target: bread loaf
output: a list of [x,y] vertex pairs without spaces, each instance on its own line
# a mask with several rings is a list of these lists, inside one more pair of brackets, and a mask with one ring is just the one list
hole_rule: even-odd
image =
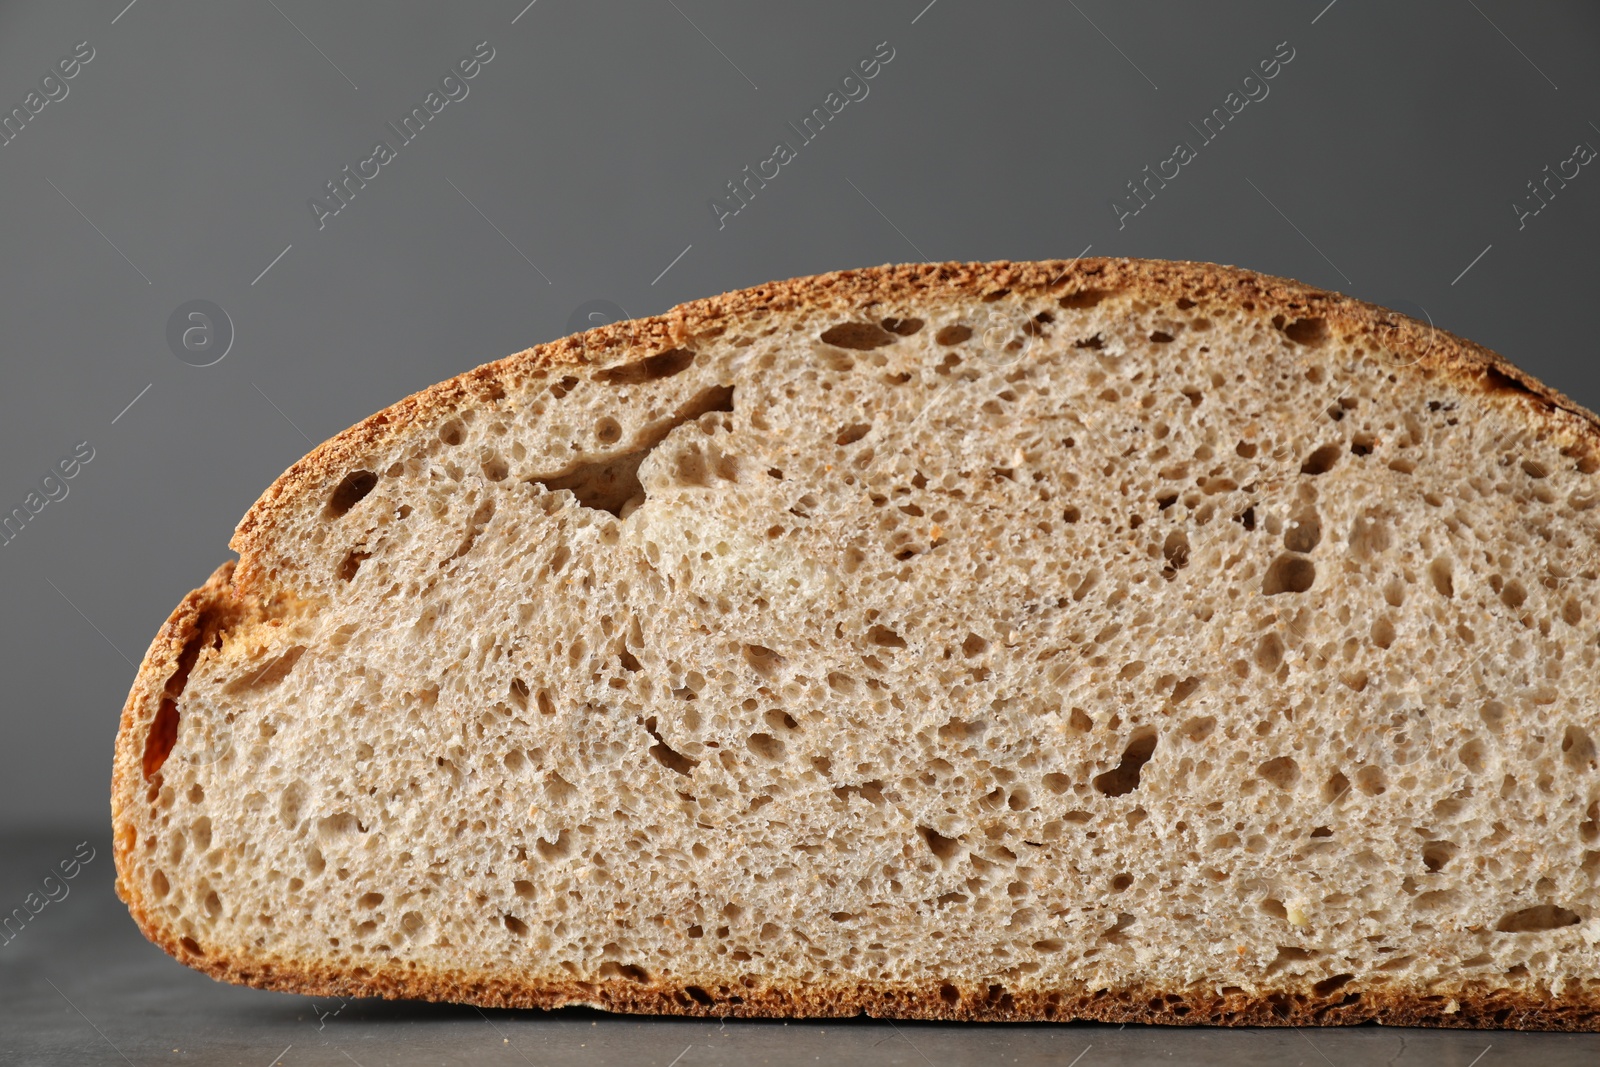
[[1596,416],[1480,347],[1382,308],[1236,268],[1150,260],[889,266],[764,285],[536,347],[409,397],[321,445],[270,486],[237,528],[230,562],[180,604],[150,646],[122,715],[112,780],[118,892],[148,937],[179,960],[223,980],[300,993],[683,1014],[1282,1024],[1361,1022],[1572,1029],[1600,1026],[1599,436]]

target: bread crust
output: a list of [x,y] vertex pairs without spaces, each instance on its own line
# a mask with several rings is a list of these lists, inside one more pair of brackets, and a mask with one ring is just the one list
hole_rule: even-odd
[[148,648],[121,715],[111,788],[117,892],[146,937],[173,957],[222,981],[315,996],[378,996],[520,1008],[586,1005],[621,1012],[731,1017],[834,1017],[864,1014],[888,1018],[989,1021],[1088,1020],[1166,1024],[1325,1025],[1375,1021],[1391,1025],[1600,1031],[1600,982],[1575,983],[1560,994],[1472,981],[1413,989],[1356,982],[1358,993],[1308,984],[1263,994],[1232,987],[1092,989],[1086,984],[1047,989],[951,982],[778,982],[744,975],[660,976],[652,980],[488,979],[473,974],[394,966],[346,971],[289,960],[240,959],[207,952],[160,922],[144,898],[131,807],[160,788],[159,770],[148,783],[142,774],[145,745],[174,677],[180,681],[185,653],[217,635],[270,620],[295,592],[275,586],[266,565],[274,532],[294,501],[324,493],[353,467],[414,424],[441,421],[471,402],[493,401],[558,367],[607,364],[669,349],[729,331],[758,330],[768,317],[789,312],[887,312],[922,298],[999,296],[1009,291],[1064,295],[1087,289],[1118,290],[1158,303],[1181,297],[1218,303],[1280,322],[1319,317],[1334,335],[1365,338],[1402,358],[1393,372],[1441,379],[1514,406],[1532,432],[1600,456],[1600,417],[1480,345],[1380,307],[1278,277],[1206,263],[1097,258],[1071,261],[917,264],[851,270],[772,283],[681,305],[660,316],[606,326],[525,350],[409,396],[319,445],[280,476],[251,507],[230,541],[240,560],[223,564],[175,609]]
[[1545,996],[1476,982],[1429,989],[1365,988],[1355,994],[1308,985],[1261,994],[1234,988],[1159,988],[1144,984],[1100,990],[1081,982],[1055,989],[1011,988],[962,982],[777,982],[751,976],[695,975],[639,982],[624,978],[521,981],[415,968],[385,967],[360,975],[314,965],[236,960],[202,955],[175,941],[168,930],[153,928],[136,912],[145,935],[175,958],[224,982],[318,997],[375,997],[469,1004],[484,1007],[549,1010],[580,1005],[623,1013],[733,1018],[824,1018],[866,1015],[876,1018],[989,1022],[1088,1021],[1166,1025],[1319,1026],[1376,1022],[1386,1025],[1583,1032],[1600,1029],[1600,1002],[1593,996]]

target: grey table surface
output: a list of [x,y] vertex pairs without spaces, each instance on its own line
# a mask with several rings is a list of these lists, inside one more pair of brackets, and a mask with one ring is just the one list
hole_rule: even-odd
[[1442,1031],[1385,1027],[1236,1029],[1060,1024],[939,1024],[868,1019],[769,1021],[629,1017],[587,1010],[512,1011],[410,1002],[321,999],[226,986],[182,966],[145,941],[112,891],[113,871],[109,837],[58,830],[0,836],[0,900],[9,908],[40,889],[43,876],[86,841],[95,853],[76,877],[0,947],[0,1064],[200,1064],[293,1067],[304,1065],[625,1065],[641,1067],[702,1067],[706,1065],[870,1064],[939,1067],[1053,1064],[1092,1067],[1153,1063],[1356,1067],[1369,1064],[1486,1067],[1533,1061],[1544,1067],[1591,1066],[1600,1061],[1600,1035],[1482,1031]]

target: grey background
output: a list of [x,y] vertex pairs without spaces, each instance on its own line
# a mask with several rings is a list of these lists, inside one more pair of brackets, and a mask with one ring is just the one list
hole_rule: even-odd
[[[1,911],[20,901],[42,868],[105,830],[111,748],[120,707],[145,645],[175,603],[225,559],[232,526],[273,478],[314,444],[411,391],[564,332],[580,304],[609,299],[635,315],[777,278],[894,261],[1070,258],[1082,253],[1210,260],[1281,274],[1387,304],[1489,345],[1588,406],[1600,407],[1593,310],[1600,173],[1589,166],[1520,230],[1511,203],[1581,140],[1600,147],[1600,8],[1580,2],[1374,2],[977,4],[962,0],[776,5],[687,0],[588,5],[569,0],[311,4],[310,0],[30,2],[0,5],[0,111],[18,106],[55,61],[86,39],[96,56],[0,155],[0,513],[18,505],[57,461],[88,440],[96,457],[0,554],[0,745]],[[268,1062],[287,999],[214,988],[144,946],[109,896],[110,856],[103,850],[73,894],[0,951],[0,972],[39,1013],[13,1048],[75,1060],[110,1051],[84,1022],[123,1019],[150,1058],[224,1025],[215,1012],[169,1018],[167,1031],[136,1030],[134,1002],[87,991],[90,958],[115,946],[138,984],[168,982],[243,1014],[268,1003],[239,1062]],[[320,231],[307,205],[482,40],[496,52],[470,86]],[[914,1056],[897,1030],[866,1028],[859,1048],[912,1063],[1036,1055],[1064,1062],[1095,1038],[988,1029],[951,1032]],[[167,317],[190,299],[213,300],[231,315],[237,339],[221,363],[196,369],[167,349]],[[883,40],[896,50],[869,90],[804,147],[788,130]],[[1296,57],[1214,142],[1202,147],[1192,128],[1285,40]],[[783,138],[800,156],[720,230],[707,201]],[[1109,202],[1184,139],[1200,156],[1120,229]],[[1264,1059],[1324,1062],[1307,1041],[1260,1036]],[[1439,1062],[1468,1062],[1490,1039],[1437,1043]],[[485,1028],[476,1014],[424,1012],[412,1024]],[[361,1017],[380,1042],[402,1015],[373,1009]],[[1351,1036],[1318,1035],[1318,1045],[1360,1061]],[[1548,1038],[1537,1046],[1551,1062],[1586,1039]],[[314,1028],[294,1041],[342,1063]],[[62,1004],[76,981],[91,1001],[82,1017]],[[668,1062],[674,1037],[638,1062]],[[1151,1052],[1184,1048],[1159,1031]]]

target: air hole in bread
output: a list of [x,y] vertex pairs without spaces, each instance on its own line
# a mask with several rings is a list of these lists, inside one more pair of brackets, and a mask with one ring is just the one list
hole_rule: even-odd
[[551,802],[558,806],[567,804],[579,795],[577,787],[554,770],[546,774],[544,780],[544,789]]
[[986,730],[989,724],[980,719],[968,720],[952,719],[939,728],[938,735],[943,741],[979,739]]
[[352,581],[357,574],[362,563],[371,557],[371,553],[357,549],[352,549],[342,560],[336,570],[336,575],[341,581],[348,582]]
[[605,385],[638,384],[657,381],[672,377],[688,369],[696,359],[696,352],[677,347],[628,364],[604,369],[594,374],[594,380]]
[[356,470],[346,475],[333,492],[329,500],[326,511],[329,518],[342,517],[370,493],[377,483],[377,474],[368,470]]
[[773,678],[785,661],[783,656],[777,652],[764,646],[752,644],[745,644],[740,647],[743,658],[758,674],[766,678]]
[[1153,731],[1142,731],[1134,734],[1125,748],[1118,766],[1093,778],[1094,789],[1107,796],[1122,796],[1138,788],[1143,767],[1152,757],[1158,742],[1158,734]]
[[920,833],[929,849],[941,863],[948,863],[959,855],[962,850],[961,842],[956,838],[946,837],[930,827],[919,827]]
[[495,511],[495,502],[493,497],[488,497],[477,506],[469,522],[461,543],[453,554],[447,559],[440,562],[441,568],[451,561],[463,557],[472,549],[493,516]]
[[1300,779],[1301,773],[1298,764],[1292,757],[1285,756],[1268,760],[1258,767],[1259,776],[1281,790],[1292,790]]
[[1266,973],[1271,976],[1286,968],[1293,963],[1300,963],[1307,960],[1313,960],[1323,954],[1313,949],[1302,949],[1297,945],[1279,945],[1278,952],[1267,967]]
[[652,717],[644,722],[645,730],[656,743],[648,749],[651,756],[668,769],[680,775],[689,776],[698,765],[698,761],[679,753],[666,744],[658,730],[656,718]]
[[901,318],[889,317],[882,320],[881,324],[884,329],[899,336],[910,336],[920,331],[924,325],[924,320],[913,317]]
[[833,788],[833,793],[842,800],[847,800],[852,794],[860,797],[875,805],[882,805],[886,802],[882,792],[883,785],[881,781],[875,779],[862,782],[858,785],[841,786]]
[[1324,785],[1322,792],[1322,799],[1325,805],[1331,805],[1344,797],[1351,788],[1351,783],[1348,777],[1341,771],[1335,771]]
[[1094,307],[1115,294],[1113,290],[1090,288],[1086,288],[1076,292],[1064,295],[1057,301],[1063,308],[1072,309],[1086,309]]
[[441,425],[438,431],[438,436],[441,442],[452,447],[461,444],[464,439],[465,432],[463,422],[459,419],[450,419]]
[[618,455],[578,465],[552,477],[532,479],[551,491],[571,491],[583,507],[622,517],[625,506],[643,500],[644,490],[638,476],[638,469],[652,449],[661,443],[673,429],[713,412],[731,413],[734,409],[733,387],[717,386],[702,390],[676,411],[668,420],[640,432],[635,439],[633,449]]
[[1273,560],[1266,573],[1262,588],[1263,595],[1272,596],[1287,593],[1303,593],[1309,591],[1315,583],[1315,564],[1308,558],[1290,553],[1283,553]]
[[1182,529],[1176,529],[1169,532],[1163,543],[1162,553],[1166,563],[1161,575],[1170,582],[1176,577],[1178,571],[1186,567],[1189,561],[1190,545],[1187,535]]
[[886,627],[879,625],[874,625],[868,630],[867,638],[872,644],[882,647],[901,649],[906,648],[906,642],[898,633]]
[[569,831],[562,829],[553,842],[542,837],[536,841],[536,850],[540,856],[547,860],[554,860],[568,855],[571,851],[571,843]]
[[1571,770],[1582,772],[1595,769],[1597,753],[1596,745],[1587,731],[1579,725],[1568,725],[1565,729],[1561,744],[1564,760]]
[[747,746],[751,752],[764,759],[775,762],[783,759],[786,752],[786,743],[768,733],[762,732],[750,735],[747,739]]
[[1517,379],[1493,367],[1485,367],[1482,372],[1482,379],[1485,389],[1491,393],[1507,392],[1537,395],[1534,391]]
[[1339,444],[1329,444],[1321,446],[1308,455],[1302,464],[1301,469],[1302,474],[1315,476],[1325,473],[1333,467],[1341,455],[1342,450]]
[[897,340],[897,336],[878,324],[859,322],[845,322],[834,326],[822,332],[818,337],[822,342],[840,348],[858,351],[866,351],[892,344]]
[[871,423],[854,423],[841,428],[835,436],[835,443],[839,446],[847,446],[860,440],[868,434],[872,428]]
[[1125,931],[1137,923],[1137,917],[1129,913],[1118,913],[1114,925],[1103,932],[1100,938],[1112,944],[1123,944],[1128,940]]
[[1181,703],[1191,695],[1200,687],[1202,680],[1201,676],[1192,675],[1176,681],[1169,699],[1175,705]]
[[1288,323],[1283,315],[1273,316],[1273,325],[1284,333],[1286,337],[1298,344],[1310,347],[1317,347],[1329,340],[1330,334],[1325,320],[1319,317],[1310,317],[1297,319]]
[[148,781],[161,769],[176,743],[179,721],[178,700],[187,685],[188,679],[207,636],[203,617],[194,623],[199,629],[184,645],[180,652],[176,667],[164,686],[158,710],[147,735],[142,760],[144,778]]
[[[1600,800],[1591,801],[1585,813],[1587,817],[1585,821],[1579,824],[1579,835],[1585,842],[1593,842],[1600,839]],[[1594,853],[1588,854],[1593,857]]]
[[1425,843],[1422,854],[1424,865],[1429,872],[1436,872],[1442,870],[1459,851],[1459,847],[1456,843],[1446,840],[1436,840]]
[[1454,592],[1452,566],[1449,559],[1442,557],[1437,557],[1430,562],[1427,569],[1430,580],[1437,593],[1447,598],[1453,598]]
[[1577,924],[1582,921],[1581,916],[1573,911],[1561,906],[1547,903],[1525,908],[1506,915],[1499,920],[1495,928],[1497,932],[1510,933],[1542,932]]
[[775,729],[787,731],[796,731],[799,727],[799,722],[786,712],[774,708],[764,714],[763,719],[767,724]]
[[1373,644],[1382,649],[1387,649],[1391,647],[1396,638],[1396,631],[1391,620],[1385,616],[1381,616],[1371,624],[1370,634]]
[[1356,978],[1352,973],[1342,973],[1316,982],[1312,987],[1313,993],[1320,997],[1328,997]]
[[305,646],[295,645],[272,657],[260,668],[233,679],[224,686],[223,692],[231,695],[270,688],[281,683],[290,673],[306,651]]
[[1295,515],[1284,532],[1283,541],[1284,548],[1292,552],[1301,553],[1308,553],[1314,550],[1320,541],[1321,532],[1320,517],[1314,508],[1306,507]]
[[[1091,569],[1079,583],[1073,588],[1072,599],[1076,602],[1081,602],[1098,584],[1102,576],[1098,569]],[[1076,519],[1068,519],[1070,523]]]

